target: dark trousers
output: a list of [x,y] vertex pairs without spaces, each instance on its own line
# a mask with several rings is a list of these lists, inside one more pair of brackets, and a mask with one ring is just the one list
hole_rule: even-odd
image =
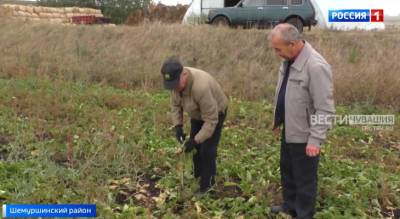
[[283,190],[283,194],[284,204],[290,214],[298,219],[312,218],[315,212],[315,208],[317,192],[317,173],[319,160],[319,156],[313,157],[306,156],[306,149],[307,143],[285,143],[284,130],[283,130],[281,146],[280,160],[281,183]]
[[[218,123],[212,136],[201,144],[196,146],[196,151],[193,155],[193,173],[196,178],[200,177],[200,189],[206,189],[210,187],[215,183],[216,167],[217,148],[220,138],[224,120],[226,116],[226,112],[220,114],[219,117]],[[205,121],[191,119],[191,128],[190,137],[193,138],[199,132],[203,125]]]

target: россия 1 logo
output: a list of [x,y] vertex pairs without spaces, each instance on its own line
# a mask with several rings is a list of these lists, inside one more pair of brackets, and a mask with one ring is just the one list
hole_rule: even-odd
[[342,9],[340,10],[329,10],[329,22],[383,22],[384,20],[384,13],[383,9]]

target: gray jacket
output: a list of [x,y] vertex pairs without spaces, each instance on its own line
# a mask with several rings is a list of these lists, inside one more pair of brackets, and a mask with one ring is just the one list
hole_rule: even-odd
[[[330,122],[315,122],[311,122],[311,115],[315,115],[318,117],[326,117],[330,121],[335,112],[333,93],[333,85],[331,67],[321,55],[316,51],[312,47],[307,41],[293,64],[291,65],[285,98],[285,132],[286,142],[291,143],[306,143],[321,146],[325,141],[327,132],[331,127]],[[276,111],[277,98],[279,90],[281,86],[287,61],[284,61],[281,65],[279,71],[279,78],[276,90],[274,105]]]

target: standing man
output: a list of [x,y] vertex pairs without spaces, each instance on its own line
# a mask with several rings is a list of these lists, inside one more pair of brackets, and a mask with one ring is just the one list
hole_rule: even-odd
[[326,61],[308,42],[304,41],[301,35],[294,26],[286,23],[277,25],[271,32],[271,44],[277,55],[284,59],[280,67],[278,84],[275,97],[275,110],[273,130],[274,134],[282,133],[280,159],[281,182],[284,204],[271,207],[271,213],[283,212],[289,214],[298,219],[314,218],[317,190],[317,172],[319,160],[320,149],[331,126],[330,122],[316,123],[310,116],[330,120],[335,113],[334,104],[332,74],[330,66]]
[[[226,116],[228,100],[217,81],[211,75],[204,71],[195,68],[183,67],[179,60],[171,58],[166,60],[162,66],[161,71],[164,81],[165,88],[171,90],[171,105],[177,140],[181,143],[185,142],[184,148],[185,153],[197,149],[193,156],[193,173],[196,178],[200,177],[200,188],[198,192],[203,193],[207,192],[215,183],[217,147],[220,139],[224,120]],[[183,131],[183,111],[186,111],[191,119],[191,128],[189,141],[184,141],[186,136]]]

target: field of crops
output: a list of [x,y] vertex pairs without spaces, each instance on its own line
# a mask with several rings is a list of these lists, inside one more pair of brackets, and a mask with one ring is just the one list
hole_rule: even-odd
[[[230,109],[219,149],[216,194],[200,196],[194,195],[197,183],[190,173],[191,164],[189,155],[175,153],[180,147],[175,141],[169,117],[169,93],[162,91],[150,91],[119,89],[106,85],[29,77],[24,79],[0,79],[0,203],[97,203],[98,218],[268,218],[270,214],[268,206],[281,200],[279,165],[279,140],[274,138],[270,130],[272,107],[269,101],[245,101],[230,98]],[[335,126],[323,150],[319,170],[319,193],[316,218],[381,218],[388,217],[400,208],[400,160],[399,127],[398,122],[393,131],[379,131],[365,132],[359,128],[347,126]],[[354,114],[393,113],[370,105],[355,104],[347,106],[337,106],[338,114]],[[395,119],[400,119],[398,111]]]
[[[246,30],[172,24],[147,23],[132,27],[122,25],[114,27],[92,26],[65,26],[0,19],[0,203],[93,203],[97,205],[98,218],[238,218],[285,218],[285,215],[271,216],[269,205],[281,203],[279,160],[280,140],[273,136],[271,129],[273,107],[272,103],[280,60],[276,56],[268,42],[268,30]],[[385,130],[363,130],[361,126],[334,125],[322,150],[319,169],[319,181],[316,219],[355,218],[400,218],[400,84],[398,55],[400,51],[400,28],[393,27],[383,31],[354,31],[344,32],[314,29],[305,33],[306,40],[332,64],[335,90],[336,110],[338,115],[361,114],[384,114],[395,115],[395,125]],[[170,117],[169,93],[162,88],[159,72],[162,61],[170,55],[177,55],[186,65],[203,69],[211,73],[229,96],[229,110],[218,151],[218,160],[215,193],[201,196],[195,194],[198,184],[191,174],[191,159],[189,154],[179,154],[180,145],[175,140]],[[189,130],[188,117],[184,129]]]

